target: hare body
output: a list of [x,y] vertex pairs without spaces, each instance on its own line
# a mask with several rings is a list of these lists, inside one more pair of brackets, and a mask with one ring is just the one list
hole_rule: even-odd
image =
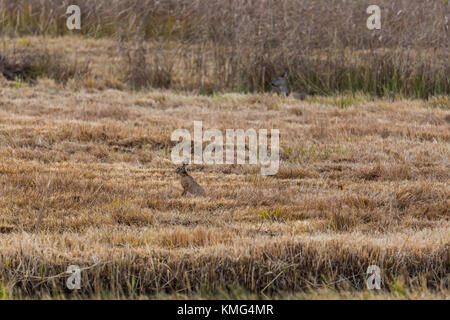
[[183,196],[189,193],[190,194],[198,196],[205,196],[206,194],[205,190],[187,173],[186,168],[186,164],[182,164],[184,165],[176,169],[176,173],[180,175],[181,177],[181,184],[183,188],[182,196],[183,194]]
[[288,75],[288,71],[285,71],[282,75],[271,83],[271,86],[279,89],[281,93],[282,94],[287,97],[287,96],[291,96],[290,95],[296,99],[303,100],[306,98],[306,93],[300,90],[299,91],[295,91],[291,93],[288,83],[287,79]]

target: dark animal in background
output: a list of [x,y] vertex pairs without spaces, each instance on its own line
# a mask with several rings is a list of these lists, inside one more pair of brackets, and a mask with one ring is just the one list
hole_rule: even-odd
[[294,97],[295,99],[304,100],[306,97],[306,93],[300,90],[298,91],[291,92],[291,91],[288,84],[288,79],[289,72],[286,70],[282,75],[271,83],[271,86],[279,89],[281,93],[282,94],[287,97],[290,96]]

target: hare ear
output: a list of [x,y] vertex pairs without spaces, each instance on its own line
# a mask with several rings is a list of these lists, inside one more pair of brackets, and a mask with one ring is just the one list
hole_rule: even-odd
[[286,69],[283,74],[282,77],[284,78],[288,77],[289,73],[288,69]]

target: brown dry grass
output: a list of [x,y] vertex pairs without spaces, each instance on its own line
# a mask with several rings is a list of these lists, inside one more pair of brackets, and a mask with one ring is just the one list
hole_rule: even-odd
[[[328,287],[361,297],[367,266],[374,264],[382,268],[384,294],[403,292],[429,292],[425,296],[449,298],[449,281],[450,133],[448,109],[438,103],[423,100],[350,99],[344,109],[339,100],[347,97],[311,97],[302,102],[269,94],[250,95],[226,94],[209,97],[163,90],[131,92],[80,85],[74,81],[62,86],[49,79],[40,79],[36,86],[6,81],[0,90],[0,273],[3,294],[11,297],[54,296],[65,293],[65,276],[59,276],[71,263],[89,269],[82,272],[82,297],[101,296],[103,291],[114,297],[162,294],[208,294],[237,287],[260,297],[289,293],[299,296],[306,290]],[[194,166],[191,173],[210,195],[206,198],[180,197],[181,187],[170,159],[170,133],[177,128],[193,129],[193,120],[202,120],[204,126],[224,130],[228,128],[280,128],[281,168],[275,177],[260,177],[253,166]],[[91,74],[107,75],[97,47],[106,48],[104,40],[77,40],[70,43],[79,47],[80,60],[91,56]],[[35,231],[37,216],[42,209],[43,215],[39,230]]]
[[[270,89],[269,82],[286,68],[290,69],[291,86],[311,94],[327,95],[345,91],[355,92],[359,91],[378,96],[391,96],[401,95],[413,98],[428,98],[435,95],[448,95],[450,91],[449,72],[449,31],[450,7],[445,0],[377,0],[382,16],[382,30],[369,31],[366,27],[368,3],[357,0],[237,0],[233,1],[211,0],[116,0],[72,1],[71,4],[79,4],[82,12],[82,29],[78,31],[67,31],[65,13],[68,3],[61,0],[18,0],[14,1],[0,1],[0,36],[15,37],[27,35],[54,36],[73,34],[94,38],[118,40],[119,44],[109,48],[108,54],[118,57],[113,47],[121,47],[121,55],[129,64],[121,69],[127,84],[135,88],[146,87],[198,89],[205,93],[221,91],[262,92]],[[105,81],[103,86],[117,88],[117,81]],[[149,47],[139,44],[144,38],[154,44]],[[176,71],[182,69],[182,76]]]
[[270,50],[277,46],[292,49],[342,47],[365,48],[394,47],[401,48],[448,47],[449,7],[447,1],[437,0],[400,0],[394,1],[378,0],[376,4],[380,6],[382,17],[382,30],[370,33],[365,27],[367,18],[366,10],[369,4],[358,0],[238,0],[226,2],[219,0],[167,0],[163,2],[156,0],[106,0],[84,1],[74,0],[70,3],[79,5],[82,13],[82,31],[71,31],[66,28],[66,12],[68,5],[64,0],[17,0],[15,1],[0,1],[0,33],[10,35],[61,35],[78,33],[97,38],[110,36],[125,39],[140,37],[147,39],[166,38],[203,43],[212,41],[219,44],[236,45],[256,44]]

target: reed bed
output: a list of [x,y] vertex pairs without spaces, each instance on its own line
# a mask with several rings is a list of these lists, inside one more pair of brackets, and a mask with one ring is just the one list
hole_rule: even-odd
[[[5,36],[14,37],[28,35],[54,36],[78,34],[94,38],[111,38],[117,40],[128,63],[130,75],[126,82],[132,88],[150,87],[189,90],[198,89],[203,93],[230,91],[247,92],[263,92],[268,90],[270,81],[286,69],[290,69],[293,89],[301,88],[310,94],[330,95],[339,92],[362,92],[376,96],[388,96],[399,95],[422,98],[449,93],[449,7],[446,1],[378,1],[382,11],[382,30],[371,31],[366,28],[366,3],[361,1],[314,1],[298,0],[232,1],[206,0],[182,1],[74,1],[82,10],[82,31],[70,31],[65,27],[67,2],[61,1],[22,1],[0,1],[0,33]],[[182,80],[177,82],[173,69],[178,65],[183,71]],[[154,43],[151,51],[146,48],[146,41]],[[148,66],[142,64],[143,56]]]

